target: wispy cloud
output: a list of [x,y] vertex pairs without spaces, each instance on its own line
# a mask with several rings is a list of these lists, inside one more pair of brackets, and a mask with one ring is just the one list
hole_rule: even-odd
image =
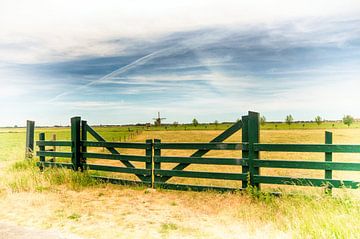
[[[0,38],[0,98],[5,99],[0,105],[8,113],[15,112],[21,122],[26,118],[38,117],[45,123],[56,122],[58,116],[64,123],[72,114],[80,114],[93,119],[98,123],[145,122],[144,118],[151,119],[154,112],[161,110],[171,119],[185,122],[196,116],[202,121],[233,120],[248,110],[258,110],[267,115],[269,119],[283,119],[282,115],[291,111],[297,118],[308,119],[313,117],[314,112],[319,112],[326,118],[342,117],[345,111],[358,117],[355,105],[360,100],[356,91],[360,86],[360,31],[358,14],[343,14],[357,11],[357,6],[337,12],[333,4],[328,10],[333,15],[314,17],[297,14],[269,21],[259,16],[253,24],[246,20],[236,21],[231,17],[226,17],[216,24],[206,17],[207,24],[192,25],[190,21],[168,28],[149,27],[147,34],[122,34],[112,31],[106,33],[95,27],[94,33],[100,33],[91,38],[87,24],[80,34],[70,34],[63,38],[57,36],[65,30],[58,26],[56,35],[46,36],[39,25],[34,28],[35,36],[26,31],[18,35],[10,30]],[[11,119],[0,119],[0,124],[7,124]],[[141,20],[142,30],[148,24]],[[4,19],[13,19],[7,14]],[[29,105],[35,106],[30,112]]]

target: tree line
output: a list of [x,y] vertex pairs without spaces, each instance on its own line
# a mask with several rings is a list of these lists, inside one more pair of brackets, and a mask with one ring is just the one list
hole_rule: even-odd
[[[345,115],[342,119],[342,122],[349,127],[355,122],[355,120],[353,116],[349,115]],[[291,124],[294,123],[294,117],[290,114],[285,117],[284,121],[289,127],[290,129]],[[325,119],[320,116],[316,116],[314,119],[314,121],[319,127],[324,121],[325,123]],[[260,119],[260,123],[263,127],[267,122],[266,118],[265,116],[261,116]],[[192,125],[196,127],[197,126],[200,124],[198,120],[195,118],[193,118],[192,123]],[[216,120],[212,123],[217,127],[220,124],[218,120]],[[174,121],[172,125],[176,127],[180,124],[176,121]]]
[[[345,115],[342,119],[342,122],[349,127],[350,127],[350,125],[354,123],[355,120],[353,116],[349,115]],[[290,114],[285,117],[284,122],[289,125],[289,128],[294,121],[294,120],[293,116]],[[316,116],[314,119],[314,120],[318,126],[322,124],[325,120],[320,116]],[[266,123],[266,119],[265,116],[261,116],[260,119],[260,123],[263,127]]]

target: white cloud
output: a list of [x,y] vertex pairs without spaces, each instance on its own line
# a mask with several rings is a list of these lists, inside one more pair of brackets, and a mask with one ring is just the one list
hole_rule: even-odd
[[[116,51],[121,51],[124,47],[101,41],[105,39],[109,39],[125,37],[151,39],[164,33],[195,29],[203,27],[225,25],[232,26],[266,24],[271,25],[281,21],[295,20],[299,18],[318,18],[332,16],[345,17],[356,16],[360,11],[360,2],[356,0],[331,1],[327,0],[313,1],[290,1],[286,0],[268,1],[240,1],[236,0],[226,1],[205,0],[199,1],[186,0],[182,1],[173,1],[159,0],[149,1],[145,0],[123,1],[97,1],[81,0],[73,1],[56,0],[52,1],[36,0],[22,0],[18,1],[8,0],[1,0],[0,5],[0,58],[13,62],[40,62],[65,59],[87,55],[108,55]],[[9,44],[15,44],[14,48],[9,49]]]
[[[217,67],[231,64],[232,59],[227,56],[221,59],[207,55],[201,55],[195,48],[203,44],[220,43],[225,37],[231,37],[232,29],[252,32],[261,27],[269,34],[262,42],[242,41],[243,48],[258,44],[276,48],[310,45],[337,44],[342,47],[349,40],[359,36],[360,30],[356,30],[352,24],[335,29],[330,19],[337,19],[337,26],[342,23],[338,19],[350,20],[360,17],[360,2],[356,0],[331,1],[327,0],[314,1],[310,0],[243,1],[233,0],[229,1],[199,0],[170,1],[160,0],[107,1],[65,0],[48,1],[34,0],[0,0],[0,87],[1,109],[5,116],[0,119],[0,125],[25,122],[26,118],[33,118],[41,124],[51,124],[58,121],[67,122],[69,117],[82,110],[83,115],[92,119],[98,123],[121,123],[141,121],[144,117],[151,119],[153,113],[160,110],[177,120],[185,122],[198,115],[203,122],[208,116],[222,120],[235,120],[222,115],[234,115],[234,111],[240,115],[250,109],[265,112],[280,112],[295,109],[299,111],[324,111],[324,114],[337,115],[354,112],[354,105],[360,101],[358,92],[359,86],[357,65],[338,64],[334,67],[306,69],[295,68],[280,72],[275,68],[272,74],[312,74],[318,78],[311,83],[307,78],[295,82],[281,82],[270,89],[264,81],[254,76],[242,75],[232,76],[220,71]],[[129,46],[135,48],[132,39],[154,42],[169,33],[207,28],[221,29],[215,33],[200,35],[184,40],[181,47],[176,46],[166,54],[189,49],[199,56],[191,67],[206,67],[210,73],[191,75],[140,75],[118,81],[123,75],[112,74],[108,77],[93,81],[90,88],[81,87],[81,93],[91,94],[99,84],[127,84],[133,87],[119,88],[118,94],[129,94],[182,91],[181,100],[175,99],[162,105],[149,102],[138,103],[124,100],[102,101],[78,98],[72,102],[62,102],[63,98],[55,96],[64,91],[60,96],[74,93],[74,89],[79,90],[75,84],[66,85],[59,79],[48,78],[46,82],[38,82],[37,76],[29,73],[21,73],[21,69],[8,69],[11,64],[6,65],[1,62],[16,63],[33,63],[57,61],[64,61],[85,56],[111,56],[124,53]],[[189,68],[188,61],[173,66],[159,67],[158,70],[177,70]],[[202,81],[213,88],[194,84],[186,86],[186,82],[194,79]],[[59,101],[41,103],[45,98],[60,98]],[[321,79],[321,75],[332,75],[332,80]],[[260,96],[250,94],[256,90]],[[33,96],[41,91],[38,98]],[[118,39],[126,39],[120,42],[114,41]],[[143,84],[142,88],[136,87]]]

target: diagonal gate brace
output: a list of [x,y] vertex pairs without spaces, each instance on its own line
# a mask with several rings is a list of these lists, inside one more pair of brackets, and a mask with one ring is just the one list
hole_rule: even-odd
[[[220,143],[222,142],[231,136],[235,133],[242,128],[242,121],[239,121],[237,122],[229,128],[216,137],[209,142],[211,143]],[[205,155],[206,153],[210,151],[211,150],[198,150],[189,157],[201,157]],[[191,164],[189,163],[180,163],[171,170],[182,170],[189,166]],[[165,182],[169,180],[172,176],[165,176],[161,178],[160,177],[160,181]]]
[[[101,142],[105,142],[105,139],[100,135],[92,128],[88,125],[87,126],[87,131],[97,140]],[[135,168],[135,166],[128,161],[124,160],[120,160],[126,167],[131,168]],[[120,155],[120,151],[119,153],[115,148],[111,147],[106,147],[107,150],[112,154],[116,154]],[[140,174],[135,174],[140,180],[144,181],[148,180],[146,179],[148,178]]]

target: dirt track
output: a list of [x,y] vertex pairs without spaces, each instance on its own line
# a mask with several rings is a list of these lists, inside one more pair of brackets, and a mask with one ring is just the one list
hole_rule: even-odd
[[42,239],[46,238],[47,239],[80,239],[82,238],[72,235],[66,235],[62,234],[59,232],[48,230],[42,230],[31,228],[27,228],[7,223],[0,222],[0,239]]

